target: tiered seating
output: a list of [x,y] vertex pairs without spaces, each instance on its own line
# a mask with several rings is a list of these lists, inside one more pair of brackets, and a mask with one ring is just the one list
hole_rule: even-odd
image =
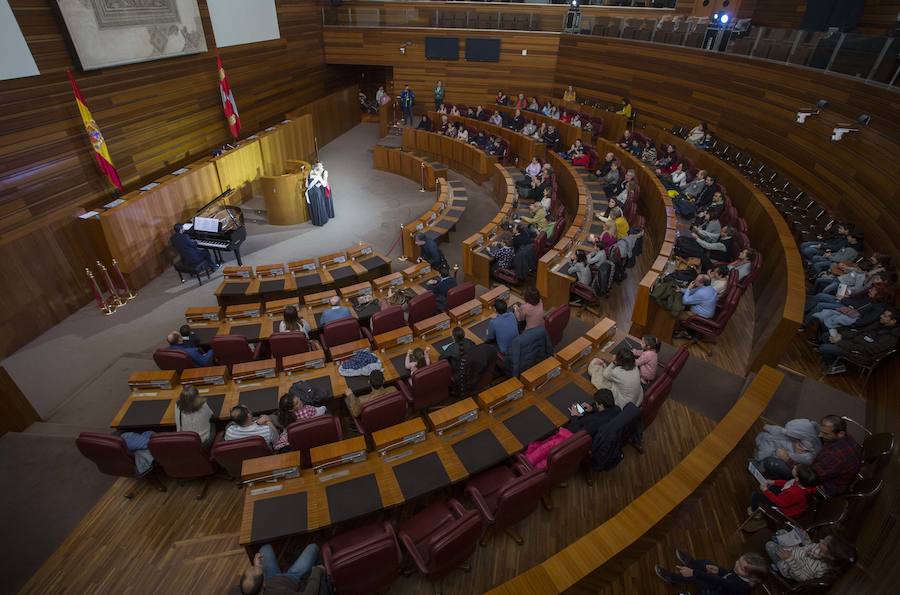
[[460,181],[448,181],[442,178],[438,182],[438,192],[436,200],[433,206],[421,216],[406,224],[401,226],[401,233],[403,254],[412,261],[419,257],[420,249],[415,243],[415,238],[418,233],[423,233],[438,242],[447,241],[451,232],[465,212],[467,203],[467,191]]

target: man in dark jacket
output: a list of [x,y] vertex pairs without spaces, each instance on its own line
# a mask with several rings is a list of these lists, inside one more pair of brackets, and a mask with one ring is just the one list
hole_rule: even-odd
[[255,556],[251,568],[244,572],[241,578],[239,592],[245,594],[300,593],[306,595],[317,595],[321,592],[328,592],[327,587],[320,590],[325,584],[322,580],[324,573],[318,546],[310,543],[287,571],[282,572],[278,564],[277,558],[271,545],[265,544]]
[[623,457],[622,448],[627,441],[637,440],[636,435],[638,428],[638,421],[640,417],[640,409],[632,403],[627,403],[620,413],[604,426],[593,439],[591,451],[592,469],[596,471],[603,471],[611,469],[617,465]]
[[517,376],[522,372],[553,355],[553,347],[548,332],[544,326],[538,326],[525,331],[511,342],[504,359],[504,363],[507,373],[511,378]]
[[819,352],[825,365],[828,366],[827,374],[837,374],[846,371],[845,367],[837,361],[839,357],[846,356],[856,357],[865,360],[873,360],[896,348],[900,339],[900,328],[897,324],[897,313],[892,309],[885,309],[881,314],[878,320],[860,328],[845,328],[832,332],[827,343],[819,344]]
[[594,404],[586,403],[581,403],[584,413],[579,413],[575,405],[569,406],[570,420],[566,428],[573,433],[584,430],[593,438],[614,418],[621,412],[620,408],[615,405],[613,394],[609,389],[601,389],[594,394]]
[[218,267],[208,250],[197,245],[196,241],[185,233],[182,226],[179,224],[175,225],[174,232],[170,239],[171,244],[178,254],[182,263],[189,266],[205,263],[211,271]]
[[430,282],[426,285],[427,289],[436,295],[436,301],[438,309],[442,311],[444,310],[446,303],[448,291],[457,285],[456,279],[451,274],[448,266],[444,263],[438,269],[440,277],[436,281]]
[[681,550],[676,550],[676,557],[681,565],[677,566],[675,571],[668,570],[659,565],[655,567],[656,574],[665,582],[671,584],[694,584],[698,586],[700,595],[750,595],[756,585],[762,582],[768,574],[768,564],[763,556],[754,552],[746,553],[737,560],[731,570],[727,570],[707,560],[697,560]]
[[420,249],[420,259],[429,263],[435,271],[440,268],[440,264],[447,261],[438,246],[436,241],[432,238],[423,233],[418,233],[415,238],[415,243]]

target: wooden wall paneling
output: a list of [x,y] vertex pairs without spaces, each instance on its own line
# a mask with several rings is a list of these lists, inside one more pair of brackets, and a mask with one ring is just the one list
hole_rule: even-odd
[[738,18],[751,18],[754,25],[783,28],[799,28],[806,10],[807,0],[744,0],[738,14]]
[[857,27],[856,31],[871,35],[884,35],[891,29],[897,27],[897,15],[900,14],[900,0],[865,0],[864,9]]
[[281,175],[284,171],[288,160],[294,160],[307,161],[314,152],[314,140],[313,120],[311,115],[305,114],[286,123],[282,123],[269,128],[258,134],[264,174],[270,176]]
[[[446,89],[445,102],[457,102],[474,105],[494,96],[500,87],[509,92],[525,92],[538,95],[547,95],[552,91],[559,39],[559,34],[498,31],[457,30],[428,30],[393,28],[364,29],[348,27],[327,27],[324,34],[325,58],[328,65],[380,65],[393,67],[395,93],[399,93],[407,82],[416,95],[417,114],[433,108],[432,90],[437,80],[442,80]],[[464,61],[465,37],[498,37],[502,38],[500,62],[495,63]],[[425,37],[434,35],[460,36],[460,61],[425,60]],[[403,55],[399,49],[410,41]],[[527,56],[522,55],[522,50],[527,50]]]
[[[341,89],[304,105],[287,113],[287,118],[295,118],[308,114],[312,116],[317,146],[322,147],[356,125],[360,123],[361,119],[358,96],[359,90],[355,84]],[[313,152],[306,156],[305,160],[312,160],[318,154],[313,146]]]
[[117,259],[124,274],[132,287],[139,288],[162,272],[171,261],[169,242],[174,223],[185,222],[200,208],[222,192],[219,173],[214,161],[205,159],[188,166],[188,172],[178,176],[168,176],[159,180],[160,186],[144,192],[137,190],[126,195],[124,203],[100,213],[99,220],[78,220],[83,227],[99,226],[105,248],[103,257]]
[[[800,68],[687,49],[631,41],[567,35],[561,39],[557,73],[557,96],[566,85],[572,83],[581,97],[594,97],[610,101],[629,93],[638,113],[638,126],[651,125],[666,129],[673,124],[693,126],[700,119],[706,120],[715,134],[752,152],[786,174],[840,216],[856,222],[866,234],[868,242],[900,260],[900,211],[895,207],[900,199],[900,166],[896,156],[900,153],[900,94],[853,79]],[[830,141],[831,129],[839,123],[851,122],[863,112],[872,116],[870,125],[836,143]],[[795,112],[823,98],[829,100],[831,106],[817,118],[810,118],[804,126],[795,123]]]
[[23,432],[33,423],[41,420],[40,416],[34,409],[3,366],[0,366],[0,437],[7,432]]
[[256,196],[260,196],[260,178],[264,173],[259,140],[254,139],[247,141],[242,141],[238,147],[219,156],[211,159],[218,174],[220,186],[223,191],[229,188],[235,189],[228,202],[232,205],[238,205]]

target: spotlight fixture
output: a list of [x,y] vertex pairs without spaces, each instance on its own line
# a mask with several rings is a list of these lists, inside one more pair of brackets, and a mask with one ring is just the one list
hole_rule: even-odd
[[728,14],[727,13],[723,14],[722,14],[720,18],[720,22],[723,24],[727,24],[728,23],[730,18]]
[[855,132],[860,131],[857,129],[840,127],[836,127],[833,131],[831,138],[832,141],[840,141],[843,137],[845,135],[850,132]]
[[871,122],[871,118],[870,116],[866,114],[861,114],[856,120],[856,122],[862,125],[867,125]]

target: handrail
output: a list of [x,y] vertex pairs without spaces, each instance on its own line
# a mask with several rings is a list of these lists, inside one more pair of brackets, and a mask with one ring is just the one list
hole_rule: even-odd
[[[573,28],[566,21],[567,5],[513,4],[491,7],[489,3],[449,2],[414,2],[353,0],[338,8],[322,8],[323,27],[340,27],[377,28],[381,27],[524,31],[624,38],[626,30],[630,41],[676,46],[705,53],[727,53],[759,61],[815,70],[899,92],[900,65],[892,64],[899,42],[893,37],[834,32],[824,33],[795,29],[752,26],[749,19],[740,19],[745,25],[720,28],[707,18],[687,15],[672,8],[646,7],[582,6],[580,22]],[[442,19],[458,15],[462,20],[446,26]],[[471,15],[482,16],[489,20],[471,22]],[[863,77],[851,74],[862,71]],[[354,9],[360,9],[354,20]]]
[[765,365],[727,414],[706,437],[668,474],[614,516],[543,562],[490,591],[494,595],[533,595],[563,592],[626,550],[689,498],[712,474],[751,429],[778,389],[783,378],[782,373]]

